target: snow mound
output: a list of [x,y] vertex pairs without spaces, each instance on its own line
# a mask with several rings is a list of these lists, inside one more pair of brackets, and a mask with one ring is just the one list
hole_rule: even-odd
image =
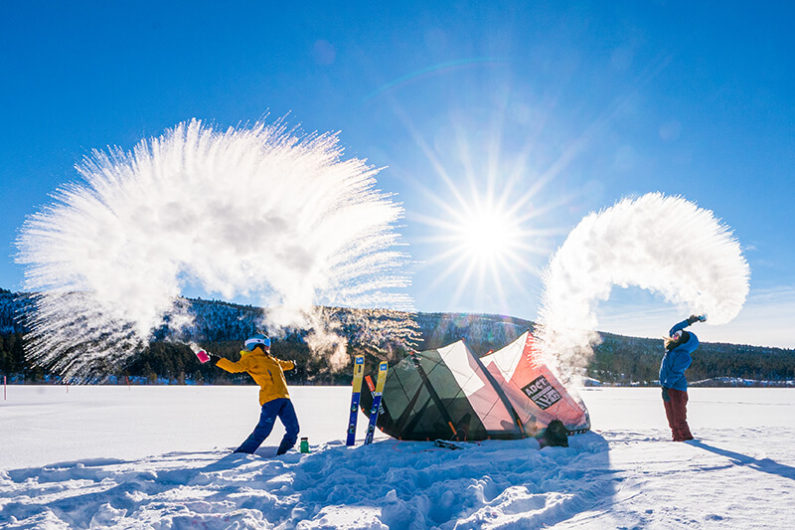
[[607,466],[607,443],[599,436],[592,433],[572,438],[571,447],[538,449],[535,440],[491,441],[468,445],[463,452],[434,447],[432,443],[385,441],[351,450],[337,442],[322,445],[309,454],[292,453],[276,458],[273,447],[264,447],[255,455],[226,454],[219,452],[175,453],[134,461],[108,459],[84,460],[2,472],[0,486],[4,500],[0,506],[0,522],[9,528],[100,526],[170,528],[193,526],[205,528],[435,528],[479,528],[509,524],[532,527],[555,524],[608,498],[615,492]]

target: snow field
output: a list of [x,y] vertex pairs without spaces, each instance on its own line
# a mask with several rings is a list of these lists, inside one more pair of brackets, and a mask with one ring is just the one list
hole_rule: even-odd
[[[603,388],[582,391],[596,431],[570,438],[570,447],[538,449],[534,440],[496,441],[468,444],[464,450],[439,449],[426,442],[401,442],[379,435],[372,446],[348,448],[342,444],[351,389],[344,387],[291,387],[304,437],[309,436],[312,452],[273,456],[282,432],[275,430],[255,456],[229,453],[252,429],[258,413],[255,387],[72,387],[67,395],[64,387],[9,387],[9,401],[0,402],[0,459],[0,526],[8,528],[116,527],[121,528],[611,528],[788,528],[790,507],[795,505],[795,448],[795,392],[784,389],[691,389],[690,421],[698,442],[670,443],[658,389]],[[363,439],[365,418],[360,414],[358,443]]]

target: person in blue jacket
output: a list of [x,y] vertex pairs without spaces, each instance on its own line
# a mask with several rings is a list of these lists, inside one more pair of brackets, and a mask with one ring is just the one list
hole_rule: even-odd
[[691,354],[699,347],[699,340],[695,334],[684,329],[696,322],[702,322],[706,320],[706,316],[691,315],[688,319],[678,323],[672,327],[664,341],[666,352],[661,362],[659,378],[662,389],[662,397],[668,422],[671,429],[674,441],[684,441],[693,439],[686,417],[686,406],[688,401],[687,386],[685,372],[692,362]]

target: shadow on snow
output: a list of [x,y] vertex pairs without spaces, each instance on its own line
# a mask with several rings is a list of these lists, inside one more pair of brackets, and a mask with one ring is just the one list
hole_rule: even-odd
[[688,444],[714,453],[726,457],[731,460],[737,465],[747,466],[752,469],[766,473],[777,475],[789,479],[795,480],[795,467],[780,464],[768,458],[760,459],[754,458],[750,456],[724,449],[709,445],[703,442],[696,440],[686,442]]

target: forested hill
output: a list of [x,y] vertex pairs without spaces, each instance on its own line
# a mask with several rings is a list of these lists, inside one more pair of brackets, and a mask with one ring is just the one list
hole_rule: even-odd
[[[702,343],[688,372],[690,381],[708,380],[707,384],[720,384],[731,377],[777,384],[795,380],[795,350],[716,343]],[[533,322],[507,316],[447,313],[419,313],[414,316],[418,333],[417,349],[428,349],[444,345],[464,338],[472,351],[481,355],[505,345],[533,326]],[[186,345],[164,340],[166,332],[155,333],[158,339],[124,367],[107,367],[112,381],[225,383],[248,382],[246,374],[232,376],[212,367],[200,365]],[[649,385],[656,381],[662,349],[661,340],[629,337],[602,332],[602,341],[585,375],[606,384]],[[187,338],[197,341],[207,350],[237,360],[242,341],[259,327],[256,323],[263,311],[258,308],[219,301],[192,299],[187,301],[196,320]],[[54,379],[44,370],[27,364],[23,352],[24,316],[29,309],[29,296],[0,289],[0,372],[15,381],[35,382]],[[297,360],[299,368],[287,374],[290,383],[345,384],[351,380],[347,370],[333,374],[324,359],[310,354],[302,332],[295,332],[275,340],[273,350],[276,356]],[[356,324],[341,327],[350,340],[351,350],[364,352],[369,364],[379,355],[370,348],[358,346]],[[336,309],[342,321],[356,323],[351,310]],[[392,361],[406,353],[399,348],[390,355]]]

